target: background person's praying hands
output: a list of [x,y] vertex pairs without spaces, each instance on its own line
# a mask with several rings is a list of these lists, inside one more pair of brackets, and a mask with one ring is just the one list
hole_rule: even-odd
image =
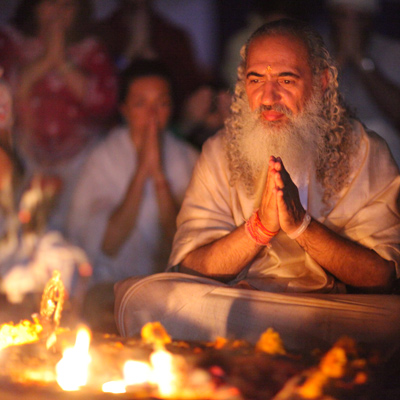
[[161,155],[160,150],[160,134],[163,129],[159,124],[157,116],[154,116],[149,119],[148,123],[143,132],[143,137],[146,138],[143,142],[140,148],[138,148],[138,170],[149,178],[153,179],[156,184],[157,179],[165,179],[164,172],[163,172]]
[[44,50],[43,55],[34,60],[25,66],[21,76],[21,82],[18,93],[18,99],[22,101],[26,100],[30,95],[31,90],[34,85],[48,74],[52,72],[56,73],[64,77],[68,87],[78,100],[82,100],[86,92],[86,76],[74,66],[68,58],[67,51],[67,40],[74,22],[76,13],[76,9],[75,4],[61,1],[57,1],[52,3],[42,2],[38,8],[38,36],[43,39]]

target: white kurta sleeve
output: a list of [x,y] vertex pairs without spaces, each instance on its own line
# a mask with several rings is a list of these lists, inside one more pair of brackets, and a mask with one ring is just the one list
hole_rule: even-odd
[[226,235],[236,228],[232,214],[231,199],[228,171],[224,154],[222,150],[222,141],[219,133],[206,142],[194,170],[191,182],[186,192],[182,207],[177,219],[177,229],[169,262],[169,268],[178,264],[191,251]]

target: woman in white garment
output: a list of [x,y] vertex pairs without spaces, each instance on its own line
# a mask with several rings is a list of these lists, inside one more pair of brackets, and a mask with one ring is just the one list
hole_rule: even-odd
[[102,307],[101,301],[106,298],[104,289],[112,296],[112,283],[130,276],[147,275],[162,271],[166,267],[176,226],[175,221],[178,210],[191,176],[193,167],[198,155],[196,151],[168,130],[173,110],[173,91],[170,77],[162,65],[155,61],[138,60],[125,70],[120,80],[120,109],[126,123],[114,128],[101,144],[97,146],[89,157],[74,194],[68,225],[69,238],[87,252],[93,266],[92,293],[99,293],[88,301],[88,306]]

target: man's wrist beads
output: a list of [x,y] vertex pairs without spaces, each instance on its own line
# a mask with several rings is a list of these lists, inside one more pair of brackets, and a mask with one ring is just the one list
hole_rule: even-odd
[[265,228],[261,221],[259,217],[258,209],[253,212],[250,218],[246,221],[245,230],[249,237],[256,243],[260,245],[267,246],[272,238],[276,235],[279,231],[272,232]]

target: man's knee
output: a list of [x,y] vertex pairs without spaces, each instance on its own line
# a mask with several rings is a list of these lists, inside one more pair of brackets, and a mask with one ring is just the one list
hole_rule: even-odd
[[114,287],[115,297],[115,302],[114,311],[116,323],[119,331],[122,336],[135,336],[139,334],[143,325],[149,322],[160,321],[167,311],[168,307],[168,300],[170,297],[170,293],[176,285],[174,281],[163,279],[163,274],[159,274],[146,277],[133,277],[117,283]]
[[162,273],[140,278],[130,278],[115,285],[115,317],[117,326],[119,331],[122,336],[134,336],[139,334],[142,326],[148,322],[159,321],[168,325],[178,313],[191,313],[191,305],[216,287],[218,283],[215,285],[211,282],[187,275],[178,273]]

